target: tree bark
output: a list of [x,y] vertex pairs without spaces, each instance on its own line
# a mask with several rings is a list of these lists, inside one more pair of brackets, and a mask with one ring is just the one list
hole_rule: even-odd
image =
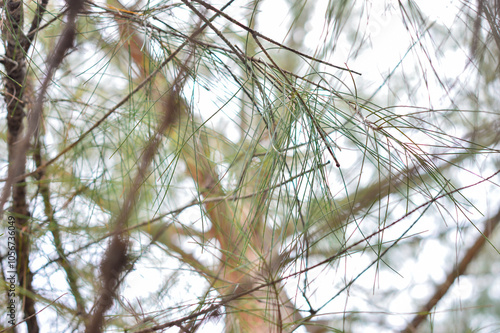
[[[23,121],[25,117],[25,100],[24,95],[26,84],[26,58],[21,42],[25,38],[22,31],[23,21],[23,1],[6,1],[5,6],[5,29],[6,51],[4,63],[6,75],[4,86],[5,101],[7,106],[8,148],[9,169],[15,168],[18,170],[9,170],[9,175],[24,174],[26,167],[26,158],[17,156],[18,152],[14,147],[21,138],[23,130]],[[29,267],[30,243],[30,213],[26,197],[26,185],[25,178],[16,179],[12,187],[12,205],[11,212],[16,218],[17,235],[16,239],[17,271],[19,284],[25,292],[31,293],[33,275]],[[37,333],[39,329],[36,316],[35,301],[25,293],[22,299],[24,318],[27,318],[28,333]]]

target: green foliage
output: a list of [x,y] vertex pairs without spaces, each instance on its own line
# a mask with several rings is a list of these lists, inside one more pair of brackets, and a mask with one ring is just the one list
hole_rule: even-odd
[[[46,176],[27,180],[32,226],[30,266],[34,274],[34,289],[22,292],[47,309],[36,315],[41,328],[54,331],[87,330],[105,279],[102,257],[118,233],[128,242],[113,308],[107,312],[103,331],[160,331],[167,328],[195,331],[222,330],[229,332],[304,331],[314,332],[412,329],[408,324],[420,312],[437,311],[420,328],[439,331],[455,322],[455,312],[468,317],[469,327],[480,330],[479,319],[488,317],[487,325],[498,320],[499,309],[490,293],[498,278],[493,274],[498,253],[494,235],[486,232],[497,203],[498,137],[496,35],[486,2],[475,23],[471,7],[453,7],[458,24],[449,28],[445,22],[430,22],[429,13],[410,2],[373,5],[349,1],[284,1],[272,22],[265,19],[270,1],[235,2],[222,12],[202,1],[121,3],[111,0],[104,4],[88,3],[78,18],[76,43],[56,73],[45,99],[40,129],[35,135]],[[26,104],[30,115],[40,83],[46,72],[47,59],[64,27],[64,10],[50,3],[29,58]],[[419,308],[447,276],[455,278],[459,263],[482,232],[492,253],[471,255],[481,271],[467,273],[475,292],[458,298],[446,289],[437,307]],[[372,24],[394,41],[388,45],[401,54],[397,61],[386,61],[378,71],[374,60],[379,41]],[[459,75],[454,75],[446,62],[456,54],[468,57]],[[471,56],[467,50],[472,39],[482,37]],[[28,172],[41,165],[28,155]],[[275,23],[284,12],[286,20],[282,32]],[[443,260],[444,267],[435,268],[433,260]],[[407,39],[395,38],[395,31],[406,34]],[[345,63],[337,61],[338,53],[345,53]],[[4,125],[0,137],[8,138],[8,130]],[[34,8],[24,8],[29,21]],[[5,170],[12,161],[2,160]]]

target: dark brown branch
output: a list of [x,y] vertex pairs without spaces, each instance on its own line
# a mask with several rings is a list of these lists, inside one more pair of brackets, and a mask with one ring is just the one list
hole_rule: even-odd
[[[23,132],[23,121],[25,117],[24,103],[24,95],[26,75],[26,57],[19,41],[24,37],[22,32],[23,20],[23,1],[10,0],[5,2],[5,17],[4,21],[6,34],[6,50],[3,64],[5,68],[6,76],[4,85],[5,89],[4,97],[7,105],[8,147],[8,155],[9,167],[8,172],[10,180],[5,185],[3,193],[0,214],[3,213],[3,205],[8,199],[12,187],[12,203],[11,214],[15,216],[17,233],[15,240],[16,246],[16,258],[18,283],[21,287],[29,292],[33,292],[32,283],[33,275],[29,267],[30,243],[30,228],[29,221],[30,213],[26,196],[26,186],[24,177],[14,180],[13,174],[21,175],[25,173],[26,165],[26,154],[20,154],[16,148]],[[39,329],[35,314],[34,299],[24,296],[22,301],[24,318],[29,318],[27,322],[28,332],[38,333]]]
[[[4,296],[8,303],[7,304],[15,303],[16,302],[12,294],[12,293],[9,292],[9,288],[8,283],[4,283],[4,288],[5,294]],[[0,259],[1,271],[1,275],[2,281],[7,281],[7,277],[5,273],[5,268],[7,267],[8,263],[7,262],[5,266],[4,263],[4,259],[7,259],[7,256],[1,256]],[[0,331],[0,333],[4,332],[11,333],[17,333],[17,331],[16,327],[11,327],[7,328],[3,329],[5,330]],[[10,319],[10,315],[8,318]],[[17,325],[19,324],[18,322]]]
[[64,10],[59,13],[51,19],[47,21],[44,25],[40,26],[27,34],[26,37],[30,38],[32,37],[38,32],[46,28],[56,21],[58,20],[66,14],[68,10],[66,7]]
[[[43,110],[43,103],[45,95],[54,74],[61,63],[68,49],[72,48],[75,36],[76,18],[78,13],[83,7],[83,0],[67,0],[68,8],[68,16],[66,26],[62,33],[56,46],[52,53],[48,58],[47,73],[41,85],[40,91],[28,120],[28,127],[25,135],[21,138],[19,135],[20,131],[12,132],[9,124],[9,132],[15,133],[15,137],[12,142],[13,151],[15,151],[15,157],[9,161],[9,168],[8,177],[4,186],[0,202],[0,214],[3,213],[3,209],[14,183],[23,180],[26,161],[26,155],[30,145],[30,141],[38,129]],[[21,59],[13,58],[9,53],[9,47],[7,51],[6,57],[15,60],[15,64],[6,61],[5,65],[9,79],[7,83],[13,83],[13,94],[20,100],[22,100],[22,90],[25,77],[24,62],[25,64],[24,55],[19,41],[22,40],[22,31],[12,38],[17,43],[13,46],[14,54]],[[19,123],[17,128],[21,129],[24,112],[20,103],[13,103],[17,107],[16,112],[9,112],[8,117],[16,117],[12,123]],[[8,14],[12,22],[16,19],[22,17],[21,13],[21,2],[12,2],[12,5],[8,5],[16,10],[12,14]],[[12,29],[16,28],[20,29],[19,21],[16,24],[12,23]],[[22,81],[19,73],[17,72],[22,72]],[[20,91],[19,96],[15,92]],[[15,78],[11,74],[16,74]],[[12,43],[9,39],[9,45]],[[17,49],[14,48],[17,44]]]
[[[268,37],[245,25],[234,19],[228,15],[222,12],[218,9],[207,3],[201,0],[193,0],[206,8],[215,12],[219,14],[229,21],[243,29],[247,31],[254,36],[259,37],[271,43],[291,52],[310,60],[327,65],[334,68],[356,74],[361,75],[361,73],[349,69],[334,65],[325,61],[315,58],[286,46]],[[186,2],[182,1],[185,3],[189,6]]]
[[[134,95],[150,82],[166,65],[170,63],[187,44],[205,30],[208,24],[204,24],[193,32],[189,38],[184,42],[163,61],[160,65],[133,90],[112,108],[77,139],[65,148],[52,159],[44,163],[34,171],[25,174],[19,173],[13,178],[18,178],[30,176],[35,174],[43,168],[45,168],[52,164],[69,151],[70,151],[94,130],[98,127],[112,114],[127,102]],[[5,184],[0,202],[0,214],[3,210],[5,202],[3,199],[4,195],[8,197],[10,189],[11,183],[9,184],[10,175],[5,181],[7,183]],[[223,10],[235,1],[231,0],[220,9]],[[220,15],[216,14],[208,20],[211,22]]]
[[[0,202],[0,215],[4,214],[3,209],[12,189],[13,214],[15,214],[18,233],[16,238],[17,268],[19,283],[28,293],[33,293],[32,286],[33,275],[29,268],[30,239],[29,212],[26,196],[25,174],[27,153],[30,145],[30,140],[37,131],[42,114],[44,97],[55,71],[62,61],[66,52],[73,44],[77,13],[81,10],[83,2],[79,0],[68,0],[69,13],[67,25],[62,34],[56,47],[48,60],[48,67],[47,74],[42,83],[41,90],[28,121],[28,127],[25,135],[21,136],[23,128],[22,122],[25,116],[24,103],[23,93],[26,86],[26,61],[24,49],[22,43],[25,37],[22,32],[23,18],[23,10],[22,1],[7,1],[6,19],[8,26],[6,54],[4,59],[10,59],[4,63],[7,74],[5,86],[6,96],[16,97],[6,100],[8,112],[7,118],[9,135],[8,139],[9,155],[9,161],[8,178],[4,186]],[[25,296],[23,300],[23,307],[24,317],[27,321],[28,332],[35,333],[39,332],[35,308],[35,302],[33,298]]]
[[486,221],[483,233],[478,236],[475,242],[468,250],[462,259],[458,264],[447,276],[446,280],[436,288],[435,293],[430,297],[428,301],[418,312],[413,319],[402,332],[405,333],[411,333],[416,332],[421,323],[425,320],[432,310],[448,291],[458,277],[464,274],[468,266],[479,253],[481,249],[488,239],[497,225],[499,224],[500,218],[500,209],[495,216]]
[[23,38],[22,43],[22,47],[23,45],[24,52],[27,52],[32,44],[33,39],[35,34],[38,30],[44,14],[45,13],[48,2],[48,0],[41,0],[41,3],[37,3],[37,9],[34,17],[29,31],[27,35]]

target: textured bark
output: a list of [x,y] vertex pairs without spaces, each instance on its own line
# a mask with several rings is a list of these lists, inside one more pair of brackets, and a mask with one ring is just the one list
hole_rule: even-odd
[[[5,83],[5,99],[7,107],[8,145],[9,175],[25,174],[26,156],[19,156],[19,151],[15,148],[16,144],[21,138],[23,130],[23,121],[25,117],[25,101],[24,97],[26,74],[26,58],[21,42],[25,38],[22,31],[23,19],[23,1],[6,1],[5,21],[6,25],[5,31],[6,51],[4,65],[6,74]],[[16,218],[16,224],[18,233],[16,238],[17,270],[19,285],[28,292],[32,292],[32,283],[33,275],[29,267],[30,243],[30,214],[26,196],[26,189],[25,178],[16,179],[12,187],[12,205],[11,212]],[[39,331],[37,320],[34,299],[25,295],[22,300],[24,318],[28,318],[27,322],[28,332],[35,333]]]

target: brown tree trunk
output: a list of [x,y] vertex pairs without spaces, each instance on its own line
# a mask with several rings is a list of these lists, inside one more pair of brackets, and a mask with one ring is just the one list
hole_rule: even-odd
[[[9,175],[24,174],[26,166],[26,157],[20,158],[15,148],[16,143],[21,139],[23,130],[23,121],[25,117],[25,101],[24,97],[26,74],[26,57],[21,43],[25,38],[22,31],[23,19],[23,1],[6,1],[5,6],[5,29],[6,51],[4,65],[6,74],[4,94],[7,107],[8,141],[8,149],[9,169],[16,168],[16,170],[9,170]],[[11,212],[16,218],[17,235],[16,239],[17,271],[19,284],[24,291],[31,293],[33,275],[29,268],[30,240],[30,214],[26,196],[26,188],[25,177],[16,180],[12,187],[12,205]],[[24,316],[27,320],[28,332],[37,333],[39,329],[36,316],[34,299],[24,293],[22,304]]]

